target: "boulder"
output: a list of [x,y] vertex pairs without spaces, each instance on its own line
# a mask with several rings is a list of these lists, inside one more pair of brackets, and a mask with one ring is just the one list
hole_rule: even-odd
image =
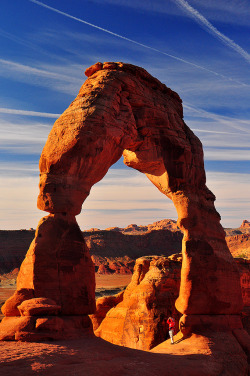
[[47,316],[58,315],[59,311],[61,310],[61,306],[57,305],[53,300],[46,298],[40,297],[42,298],[37,298],[29,299],[24,301],[17,307],[19,311],[21,316]]
[[14,316],[20,316],[20,311],[18,310],[18,306],[24,301],[28,299],[30,299],[34,297],[34,290],[32,289],[21,288],[20,290],[15,291],[14,295],[9,298],[2,307],[1,309],[3,314],[7,317]]

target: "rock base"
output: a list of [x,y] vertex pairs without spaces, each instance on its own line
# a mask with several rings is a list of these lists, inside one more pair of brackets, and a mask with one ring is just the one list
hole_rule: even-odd
[[81,316],[43,316],[39,317],[31,316],[5,317],[0,324],[0,340],[5,341],[20,341],[31,342],[55,340],[70,339],[74,339],[93,334],[93,329],[91,321],[87,315],[83,315]]
[[218,332],[228,331],[232,331],[236,329],[243,329],[243,327],[240,315],[184,315],[180,318],[179,325],[180,330],[184,336],[190,335],[192,333],[201,333],[207,330]]

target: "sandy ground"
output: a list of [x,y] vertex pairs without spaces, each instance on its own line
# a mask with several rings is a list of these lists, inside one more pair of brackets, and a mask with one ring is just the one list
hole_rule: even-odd
[[96,274],[96,288],[106,288],[119,287],[123,287],[127,286],[130,282],[132,277],[132,274],[124,275],[115,274],[109,275],[104,275]]
[[[49,342],[37,342],[33,343],[12,341],[0,342],[0,376],[31,376],[35,375],[42,376],[222,376],[247,376],[248,368],[246,357],[235,338],[230,333],[211,333],[207,336],[195,335],[185,340],[180,332],[175,337],[175,344],[171,345],[169,339],[149,352],[131,349],[114,345],[92,335],[80,339]],[[131,281],[131,275],[96,275],[96,289],[109,291],[118,288],[123,288]],[[14,293],[15,286],[0,287],[0,301]]]

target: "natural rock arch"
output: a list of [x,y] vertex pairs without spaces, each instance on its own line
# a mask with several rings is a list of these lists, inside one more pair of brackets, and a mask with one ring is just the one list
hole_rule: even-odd
[[[9,317],[18,314],[17,305],[30,298],[46,297],[54,300],[61,308],[61,321],[53,324],[50,320],[37,327],[48,332],[52,327],[56,330],[57,326],[66,327],[73,324],[78,329],[82,324],[74,318],[94,312],[94,270],[75,218],[80,213],[83,202],[89,194],[92,186],[103,178],[110,167],[123,155],[125,164],[144,173],[159,190],[173,201],[178,213],[178,224],[184,233],[183,244],[183,258],[180,293],[176,303],[177,310],[184,315],[181,321],[182,330],[186,327],[191,330],[200,325],[199,315],[209,315],[208,324],[214,315],[234,315],[234,321],[240,326],[239,319],[242,303],[238,271],[226,244],[224,231],[220,223],[220,217],[214,206],[215,197],[206,186],[202,146],[199,140],[183,121],[182,101],[177,94],[149,74],[143,69],[129,64],[117,63],[98,63],[86,70],[87,79],[76,98],[55,123],[50,133],[40,159],[40,193],[38,199],[38,208],[51,213],[39,223],[35,238],[22,265],[18,278],[16,295],[4,306],[4,314]],[[67,319],[74,317],[68,325],[64,318],[67,314]],[[23,332],[33,331],[27,327]],[[22,299],[20,291],[26,296]],[[85,321],[83,326],[88,326]]]

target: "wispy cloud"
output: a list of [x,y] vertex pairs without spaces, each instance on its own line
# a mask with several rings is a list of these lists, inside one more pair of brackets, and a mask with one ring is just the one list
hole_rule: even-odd
[[[217,20],[234,24],[237,24],[249,26],[249,0],[210,0],[208,1],[192,0],[192,2],[203,8],[209,15],[209,19]],[[173,5],[172,7],[170,2],[165,2],[165,3],[161,0],[143,0],[145,1],[137,0],[119,0],[119,2],[116,0],[91,0],[95,2],[103,4],[103,3],[117,6],[126,7],[132,8],[136,10],[141,10],[150,12],[151,14],[154,12],[163,14],[164,13],[170,15],[180,15],[178,8]]]
[[198,10],[194,8],[185,0],[173,0],[178,6],[182,8],[196,21],[211,34],[214,36],[224,44],[229,47],[235,51],[240,55],[249,63],[250,63],[250,57],[249,53],[231,39],[222,33],[205,18]]
[[249,189],[250,183],[250,174],[228,173],[212,172],[212,171],[207,173],[207,184],[208,186],[216,196],[215,206],[219,213],[221,214],[223,226],[228,227],[239,227],[243,219],[249,219],[250,207]]
[[54,118],[58,118],[61,114],[46,113],[42,112],[29,111],[25,110],[21,110],[6,108],[0,108],[0,113],[15,115],[20,115],[36,117]]
[[[25,64],[19,63],[9,60],[4,59],[0,59],[0,75],[8,78],[17,80],[21,82],[29,83],[35,86],[47,87],[51,89],[69,94],[76,94],[81,86],[83,82],[79,77],[83,77],[83,67],[79,65],[74,64],[66,65],[61,66],[57,64],[55,65],[44,64],[44,67],[39,68]],[[61,71],[63,73],[57,73]],[[81,71],[81,75],[79,74]]]
[[[177,214],[172,201],[159,192],[144,175],[132,169],[110,169],[104,179],[93,187],[89,196],[83,206],[82,213],[76,218],[82,229],[87,229],[92,227],[105,228],[112,226],[124,227],[131,223],[146,224],[165,218],[177,219]],[[4,166],[5,170],[1,171],[1,175],[9,170],[8,175],[0,181],[0,201],[1,213],[5,214],[0,218],[0,229],[12,229],[36,227],[39,219],[47,213],[37,210],[36,203],[38,192],[38,175],[34,176],[35,165],[25,165],[15,162],[15,164]],[[229,227],[238,227],[244,219],[249,219],[249,211],[250,207],[249,192],[250,177],[246,174],[207,172],[207,185],[217,197],[216,207],[222,217],[222,225]]]
[[55,72],[51,72],[46,70],[33,67],[32,66],[19,63],[8,60],[2,59],[0,59],[0,63],[4,66],[8,66],[8,68],[17,71],[25,73],[28,73],[32,75],[38,75],[42,77],[53,79],[68,81],[70,82],[72,78],[65,75],[59,74]]
[[0,147],[2,151],[7,152],[11,152],[17,154],[40,154],[45,143],[49,132],[53,125],[44,123],[31,121],[26,118],[24,118],[21,122],[19,118],[16,122],[7,121],[0,118],[0,131],[1,135],[0,142]]
[[[209,111],[199,108],[196,107],[186,103],[184,103],[183,106],[186,113],[185,115],[192,119],[196,117],[196,116],[200,118],[201,119],[210,119],[216,121],[217,130],[213,129],[212,132],[216,133],[220,133],[233,134],[238,135],[239,131],[243,134],[247,136],[250,136],[250,131],[249,127],[250,125],[250,121],[247,119],[242,119],[226,116],[219,115]],[[226,132],[222,131],[218,131],[218,125],[222,125],[227,127],[227,131]],[[238,133],[234,132],[233,133],[228,131],[228,127],[229,127],[236,130],[237,132]],[[211,132],[211,130],[199,129],[195,129],[197,130],[205,132]]]
[[169,54],[160,50],[147,45],[141,43],[116,33],[109,30],[88,22],[77,17],[71,15],[65,12],[61,11],[56,8],[47,5],[39,1],[35,0],[28,0],[31,2],[50,10],[54,12],[64,16],[92,27],[109,34],[127,41],[129,42],[150,50],[164,55],[176,60],[194,67],[195,68],[203,70],[208,72],[212,74],[223,78],[228,80],[237,82],[239,85],[243,85],[244,86],[245,84],[234,79],[209,69],[205,67],[182,58],[171,54]]
[[229,23],[249,26],[249,21],[250,11],[249,0],[219,0],[221,1],[215,0],[204,1],[196,0],[191,1],[196,4],[204,10],[208,16],[210,20],[222,21],[224,23]]
[[221,161],[250,161],[250,147],[246,150],[242,149],[238,149],[222,148],[223,149],[218,148],[210,147],[212,148],[206,147],[204,150],[204,155],[206,160]]

